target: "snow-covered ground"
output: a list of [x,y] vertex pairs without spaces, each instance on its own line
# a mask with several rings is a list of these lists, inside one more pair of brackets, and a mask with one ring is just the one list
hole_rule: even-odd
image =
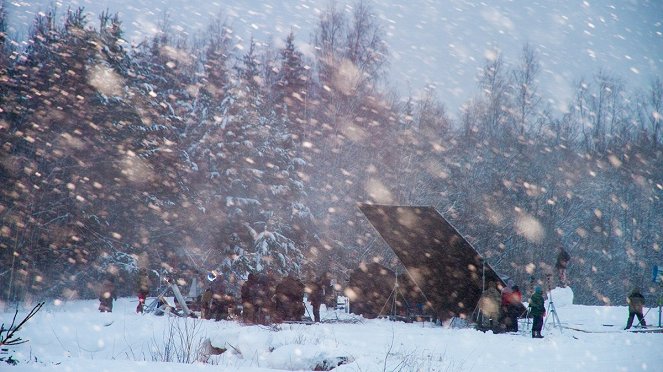
[[[625,306],[606,307],[573,305],[571,289],[557,289],[553,290],[554,304],[563,326],[577,329],[553,327],[552,319],[547,319],[543,339],[531,339],[523,320],[520,334],[496,334],[434,325],[430,323],[404,323],[385,320],[362,320],[358,322],[324,322],[320,324],[284,324],[274,327],[248,326],[232,321],[219,322],[163,316],[139,315],[134,312],[136,299],[122,298],[116,301],[113,314],[97,312],[98,301],[84,300],[61,303],[48,303],[25,327],[19,336],[30,341],[13,348],[14,358],[20,362],[17,366],[1,365],[2,371],[245,371],[312,370],[318,366],[347,361],[335,371],[614,371],[663,371],[663,333],[634,333],[623,330],[628,313]],[[205,363],[195,359],[204,359],[198,349],[208,339],[212,346],[227,349],[225,353],[208,357]],[[353,316],[330,310],[322,313],[324,319],[352,320]],[[658,308],[652,308],[645,317],[648,324],[658,325]],[[5,307],[0,314],[5,325],[11,322],[14,311]],[[164,360],[182,360],[190,358],[193,363],[183,364]]]

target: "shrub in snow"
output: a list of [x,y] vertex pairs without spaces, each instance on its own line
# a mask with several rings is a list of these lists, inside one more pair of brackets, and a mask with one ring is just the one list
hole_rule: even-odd
[[184,318],[168,318],[169,323],[167,328],[164,331],[161,339],[153,338],[151,348],[151,357],[152,361],[165,362],[174,362],[190,364],[199,361],[204,361],[208,357],[206,345],[203,335],[202,321],[198,319]]
[[28,340],[24,340],[17,336],[17,332],[19,332],[22,326],[40,310],[43,306],[45,302],[40,302],[16,325],[16,318],[18,314],[18,310],[17,309],[10,325],[6,329],[4,323],[0,324],[0,355],[9,355],[8,357],[0,356],[0,362],[4,362],[11,365],[15,365],[19,362],[9,353],[10,349],[4,346],[14,346],[28,342]]

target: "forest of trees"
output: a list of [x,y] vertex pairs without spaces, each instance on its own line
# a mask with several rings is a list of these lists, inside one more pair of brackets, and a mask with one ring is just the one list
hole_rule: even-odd
[[[108,11],[91,20],[82,9],[71,9],[60,17],[52,10],[37,14],[27,40],[16,40],[7,33],[9,16],[5,2],[0,2],[0,285],[0,301],[17,301],[35,298],[93,298],[95,283],[110,272],[120,278],[120,294],[132,294],[135,271],[140,267],[179,274],[219,269],[230,280],[243,279],[249,271],[271,268],[280,273],[331,270],[341,284],[361,262],[397,265],[397,260],[357,208],[357,202],[435,206],[498,271],[520,283],[545,280],[561,244],[572,254],[569,275],[577,304],[623,304],[629,287],[639,285],[652,295],[657,289],[650,277],[651,264],[663,262],[663,79],[654,79],[648,87],[629,87],[623,79],[604,71],[577,80],[575,97],[563,114],[551,108],[537,87],[541,55],[528,43],[510,65],[504,55],[485,61],[475,96],[452,117],[433,86],[414,96],[403,97],[391,90],[388,75],[390,59],[382,25],[368,2],[359,0],[346,9],[333,3],[322,13],[312,35],[290,35],[278,45],[252,39],[241,49],[232,40],[233,31],[222,16],[210,20],[208,28],[192,37],[174,33],[165,16],[159,32],[133,48],[124,41],[122,19]],[[306,57],[296,46],[297,38],[310,39],[316,53]]]

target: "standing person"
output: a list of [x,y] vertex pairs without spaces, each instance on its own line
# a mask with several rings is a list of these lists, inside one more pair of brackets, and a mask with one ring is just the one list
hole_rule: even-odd
[[557,248],[559,248],[559,252],[557,256],[557,260],[555,266],[561,286],[564,288],[568,285],[566,271],[571,258],[569,253],[561,245]]
[[533,318],[532,333],[532,338],[543,338],[541,332],[543,325],[543,318],[546,312],[541,287],[537,286],[534,293],[531,297],[529,301],[530,314]]
[[518,332],[518,319],[521,314],[520,314],[522,303],[522,295],[518,286],[513,284],[507,302],[507,314],[509,321],[507,324],[507,331]]
[[113,276],[107,276],[102,283],[102,286],[100,291],[99,298],[100,304],[98,308],[100,312],[112,312],[113,304],[113,300],[117,300],[116,290]]
[[144,305],[147,297],[149,293],[150,286],[150,282],[148,272],[146,268],[140,268],[138,275],[137,284],[137,288],[138,304],[136,309],[136,313],[144,313]]
[[308,294],[308,298],[311,303],[313,312],[313,317],[315,322],[320,322],[320,310],[321,304],[325,303],[326,298],[329,290],[331,286],[331,283],[326,272],[319,277],[315,280],[307,285],[306,291]]
[[274,321],[274,313],[275,279],[271,269],[264,272],[260,272],[252,273],[245,284],[246,288],[243,287],[243,295],[247,300],[242,302],[249,303],[248,311],[245,318],[247,322],[266,325]]
[[256,275],[253,273],[249,273],[246,281],[242,284],[240,292],[241,296],[242,308],[242,318],[244,322],[249,323],[257,323],[256,314],[256,302],[255,289],[257,281]]
[[211,306],[212,298],[212,293],[211,288],[207,287],[201,296],[200,304],[201,318],[207,320],[211,319],[210,306]]
[[501,296],[500,292],[498,291],[496,282],[490,281],[486,289],[483,293],[479,301],[480,310],[483,318],[482,323],[483,326],[487,325],[491,330],[496,331],[500,318]]
[[220,274],[214,274],[213,279],[210,284],[209,287],[211,294],[211,299],[208,303],[209,309],[209,319],[213,318],[217,321],[228,318],[230,309],[233,304],[233,298],[227,294],[227,290],[224,277]]
[[637,316],[639,320],[639,324],[643,327],[646,327],[646,323],[643,314],[643,307],[645,303],[645,298],[637,287],[632,290],[628,296],[627,301],[629,305],[629,315],[625,329],[630,329],[632,325],[635,316]]
[[285,321],[300,321],[305,312],[305,308],[303,302],[303,296],[305,288],[303,283],[292,274],[290,274],[283,278],[276,287],[275,300],[275,312],[274,314],[276,322]]
[[512,289],[513,283],[511,279],[509,279],[506,286],[502,288],[501,293],[501,317],[500,322],[504,327],[506,331],[510,331],[511,327],[511,321],[509,315],[509,306],[511,298],[512,293]]

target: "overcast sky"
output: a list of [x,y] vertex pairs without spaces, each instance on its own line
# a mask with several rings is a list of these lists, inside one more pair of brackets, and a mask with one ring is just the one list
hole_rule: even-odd
[[[390,70],[393,84],[405,96],[411,89],[414,94],[426,84],[435,84],[441,98],[452,114],[465,101],[477,92],[476,78],[486,59],[501,51],[508,63],[515,63],[525,41],[530,43],[538,50],[542,67],[540,92],[556,107],[563,111],[571,95],[573,84],[582,77],[589,78],[600,69],[622,78],[630,89],[645,87],[663,68],[663,1],[594,1],[564,0],[555,1],[509,0],[487,1],[435,0],[383,0],[371,2],[385,27],[385,36],[392,53]],[[60,7],[60,14],[64,14],[68,6],[84,6],[96,23],[96,14],[103,9],[119,12],[128,41],[136,42],[153,33],[164,12],[168,11],[174,28],[187,32],[195,32],[204,28],[211,16],[221,14],[227,16],[236,32],[240,45],[252,35],[263,42],[273,38],[276,45],[292,29],[296,34],[300,48],[306,52],[311,32],[328,1],[298,0],[229,0],[219,1],[197,0],[47,0],[9,1],[9,9],[15,31],[24,35],[36,12],[53,3]]]

